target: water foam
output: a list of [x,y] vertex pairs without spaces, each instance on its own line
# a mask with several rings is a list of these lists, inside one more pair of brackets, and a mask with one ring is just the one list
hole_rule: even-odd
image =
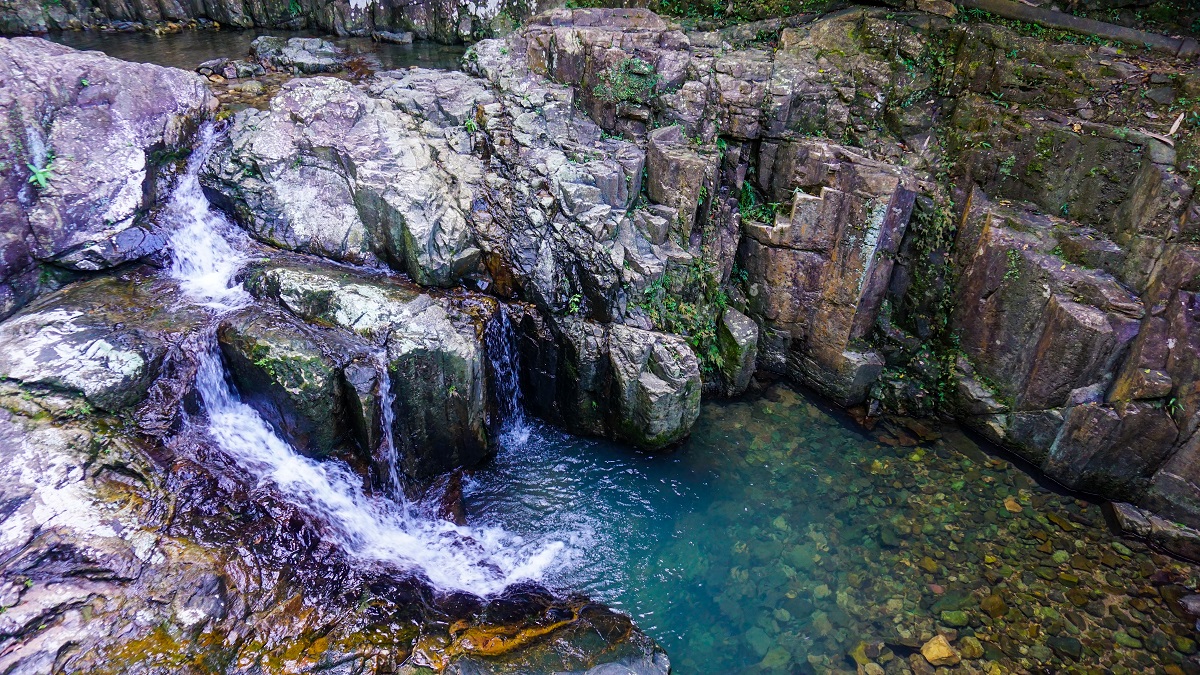
[[[565,544],[556,540],[532,542],[497,527],[465,527],[432,517],[407,502],[397,490],[391,498],[366,495],[360,477],[339,461],[317,461],[303,456],[285,441],[257,411],[241,401],[230,384],[214,339],[201,357],[196,382],[207,418],[206,433],[258,483],[272,485],[284,499],[302,508],[325,524],[325,531],[350,554],[362,560],[391,563],[424,575],[437,587],[486,595],[498,592],[518,580],[538,580],[562,559]],[[170,243],[173,257],[170,273],[177,279],[185,299],[214,309],[216,317],[250,302],[249,294],[234,280],[246,258],[229,240],[236,235],[228,221],[210,208],[196,177],[216,139],[208,128],[168,209],[168,220],[176,229]],[[385,421],[391,421],[391,392],[387,383],[381,385]],[[390,432],[385,432],[383,442],[392,447]]]
[[212,209],[200,186],[198,174],[216,142],[217,136],[211,125],[206,125],[201,132],[201,141],[189,159],[185,173],[167,205],[165,216],[166,223],[173,231],[170,242],[172,257],[170,273],[180,284],[181,289],[188,300],[217,310],[229,310],[248,304],[249,294],[233,280],[247,260],[241,251],[228,240],[241,234],[221,213]]

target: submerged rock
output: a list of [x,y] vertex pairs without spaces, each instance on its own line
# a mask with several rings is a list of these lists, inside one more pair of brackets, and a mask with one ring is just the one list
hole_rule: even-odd
[[932,666],[950,666],[957,665],[961,660],[960,654],[952,647],[944,636],[938,635],[926,642],[921,648],[921,654]]

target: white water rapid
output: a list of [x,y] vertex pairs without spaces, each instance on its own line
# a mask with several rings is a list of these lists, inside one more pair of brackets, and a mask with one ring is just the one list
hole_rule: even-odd
[[517,448],[525,445],[528,441],[533,428],[526,416],[519,381],[518,357],[516,349],[516,334],[502,305],[496,316],[486,327],[485,338],[496,393],[495,397],[501,422],[500,444],[509,448]]
[[[496,527],[465,527],[424,515],[407,503],[398,489],[391,498],[369,496],[363,491],[361,478],[342,462],[313,460],[297,453],[252,407],[240,401],[227,376],[214,336],[201,358],[196,384],[204,405],[206,433],[258,483],[272,485],[282,497],[324,522],[326,532],[353,556],[365,561],[382,561],[425,575],[437,588],[468,591],[480,595],[492,594],[519,580],[540,579],[560,558],[565,545],[559,541],[530,542]],[[215,142],[211,128],[206,128],[202,142],[189,162],[186,175],[170,202],[168,219],[176,229],[171,241],[171,275],[178,280],[186,300],[211,308],[216,317],[251,302],[249,295],[234,280],[246,257],[228,239],[238,236],[233,226],[209,205],[195,177]],[[391,421],[390,391],[387,386],[381,388],[387,423]],[[384,441],[393,449],[389,430]]]

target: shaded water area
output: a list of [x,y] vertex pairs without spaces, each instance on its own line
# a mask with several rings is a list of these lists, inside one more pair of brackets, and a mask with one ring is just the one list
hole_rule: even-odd
[[46,38],[76,49],[100,51],[115,58],[191,70],[203,62],[220,57],[239,58],[248,54],[251,42],[261,34],[287,37],[323,37],[355,54],[363,54],[377,70],[406,68],[412,66],[453,70],[460,70],[460,60],[465,50],[462,45],[446,45],[425,41],[403,44],[378,43],[368,38],[336,38],[309,31],[251,30],[185,30],[178,33],[159,36],[149,32],[127,33],[110,33],[94,31],[68,31],[50,34]]
[[853,651],[894,673],[910,654],[941,631],[983,672],[1191,672],[1183,657],[1196,649],[1193,626],[1178,609],[1176,599],[1197,583],[1197,569],[1109,533],[1100,506],[1043,487],[1003,458],[990,455],[960,431],[944,430],[945,436],[914,446],[916,434],[906,429],[868,433],[834,410],[785,385],[775,385],[761,396],[735,402],[706,404],[691,439],[671,456],[641,456],[614,445],[536,427],[525,444],[505,449],[467,484],[470,518],[533,538],[556,537],[569,542],[572,555],[549,582],[581,591],[626,611],[667,649],[680,675],[747,672],[824,672],[830,667],[854,672]]

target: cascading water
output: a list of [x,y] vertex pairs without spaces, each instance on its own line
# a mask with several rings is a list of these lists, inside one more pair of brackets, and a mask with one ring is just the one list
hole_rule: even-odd
[[[283,497],[324,522],[329,535],[350,554],[364,560],[388,562],[425,575],[435,586],[488,595],[522,579],[539,579],[559,558],[564,546],[560,541],[530,542],[496,527],[470,528],[419,515],[419,509],[410,509],[398,490],[392,499],[367,496],[358,477],[348,466],[336,461],[319,462],[302,456],[277,434],[258,412],[240,400],[230,384],[215,341],[215,332],[201,358],[196,384],[203,403],[206,434],[257,482],[272,485]],[[233,226],[210,207],[199,186],[197,175],[216,139],[208,127],[168,208],[168,222],[176,228],[171,240],[171,275],[178,280],[185,299],[213,309],[214,319],[251,301],[247,292],[233,281],[246,257],[226,238],[236,236]],[[379,396],[384,400],[385,442],[394,450],[390,435],[391,421],[390,388],[384,367]]]
[[200,142],[190,157],[184,175],[169,201],[165,216],[166,223],[173,231],[170,242],[172,257],[170,275],[179,282],[186,299],[214,309],[227,311],[245,305],[249,300],[249,294],[240,286],[231,282],[246,261],[242,252],[228,241],[241,233],[218,212],[212,209],[200,186],[198,174],[218,138],[211,124],[201,130]]
[[495,318],[487,324],[485,335],[485,344],[490,362],[493,382],[495,388],[494,397],[499,414],[500,442],[507,447],[519,447],[528,442],[532,429],[525,412],[519,378],[519,362],[516,347],[516,335],[505,309],[502,305]]
[[381,414],[381,436],[377,454],[382,460],[383,477],[386,482],[385,488],[389,494],[399,499],[403,499],[402,492],[403,488],[398,470],[399,458],[394,439],[394,396],[391,389],[391,384],[385,349],[376,355],[377,368],[379,379],[378,392]]

